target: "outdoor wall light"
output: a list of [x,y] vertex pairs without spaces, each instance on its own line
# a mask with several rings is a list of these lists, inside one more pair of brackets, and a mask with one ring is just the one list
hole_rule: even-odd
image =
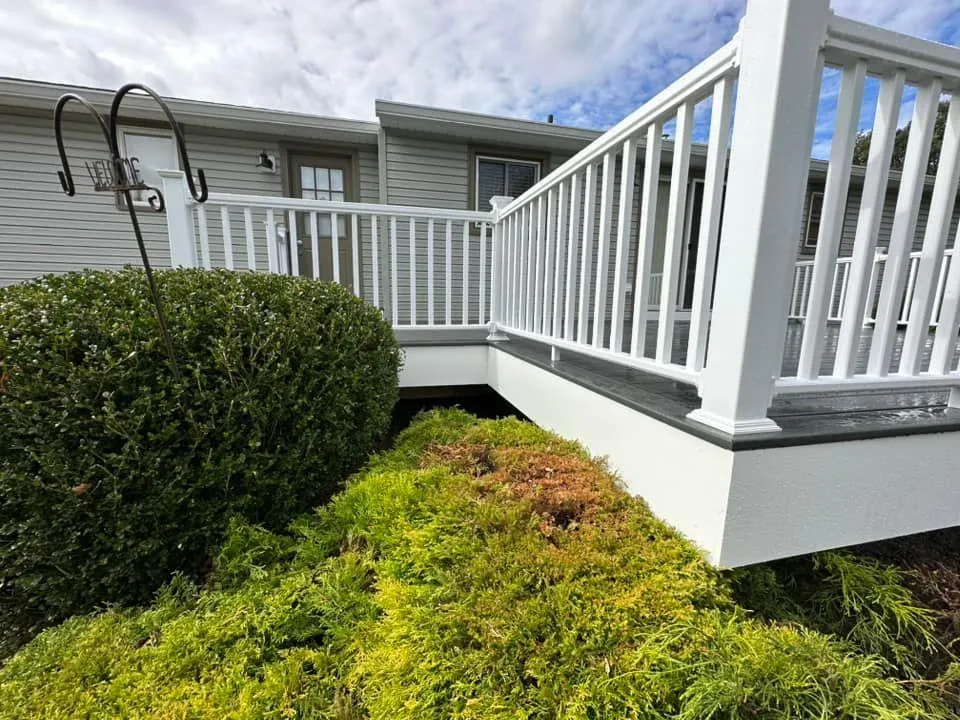
[[256,167],[259,172],[268,173],[277,173],[277,165],[276,156],[272,154],[268,154],[265,150],[261,150],[258,156]]

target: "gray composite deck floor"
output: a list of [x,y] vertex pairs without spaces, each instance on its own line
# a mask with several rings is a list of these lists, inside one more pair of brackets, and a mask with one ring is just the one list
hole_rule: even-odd
[[[561,350],[558,363],[551,364],[549,346],[511,336],[509,341],[497,344],[500,349],[681,429],[728,448],[742,449],[815,443],[933,432],[960,431],[960,409],[946,407],[947,395],[945,391],[910,392],[864,391],[777,397],[769,413],[783,431],[735,439],[687,419],[686,415],[701,404],[694,387],[627,367]],[[791,324],[787,332],[783,364],[783,375],[796,374],[803,325]],[[672,362],[683,363],[689,323],[677,322]],[[830,373],[836,348],[838,327],[828,326],[828,338],[821,372]],[[872,330],[866,328],[861,338],[857,372],[864,371]],[[656,341],[656,325],[652,322],[647,329],[647,354],[652,354]],[[902,336],[901,331],[891,363],[891,370],[898,365]],[[928,361],[932,334],[924,350],[924,365]]]

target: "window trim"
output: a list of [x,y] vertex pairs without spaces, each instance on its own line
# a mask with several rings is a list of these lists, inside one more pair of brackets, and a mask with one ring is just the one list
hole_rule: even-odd
[[[804,250],[816,250],[818,239],[820,226],[822,222],[823,202],[824,191],[816,190],[812,190],[808,192],[807,209],[807,215],[804,228],[803,243]],[[810,234],[810,228],[814,199],[818,194],[820,197],[820,219],[817,225],[817,235],[811,241]]]
[[[127,146],[127,134],[167,138],[170,141],[176,161],[176,169],[182,169],[176,142],[173,131],[168,129],[133,126],[120,127],[118,139],[122,158],[129,157]],[[122,193],[117,192],[117,209],[126,209],[125,201]],[[133,200],[134,207],[150,207],[149,200]]]
[[480,152],[474,153],[473,194],[473,206],[474,210],[490,212],[493,208],[488,208],[484,210],[479,209],[479,165],[481,161],[487,161],[503,163],[512,163],[520,165],[531,165],[536,167],[536,177],[534,184],[538,183],[541,179],[543,175],[543,161],[538,159],[511,157]]

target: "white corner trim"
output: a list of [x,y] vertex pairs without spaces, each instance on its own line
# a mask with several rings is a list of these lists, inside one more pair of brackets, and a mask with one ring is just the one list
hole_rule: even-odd
[[774,421],[768,417],[745,420],[730,421],[726,418],[714,413],[700,409],[695,409],[686,415],[689,419],[733,436],[740,436],[773,432],[777,432],[781,430],[780,426]]

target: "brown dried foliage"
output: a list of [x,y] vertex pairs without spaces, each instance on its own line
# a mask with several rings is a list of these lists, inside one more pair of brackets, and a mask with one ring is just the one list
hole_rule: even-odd
[[483,493],[503,493],[515,500],[526,502],[541,519],[540,530],[548,537],[559,529],[572,529],[589,520],[597,511],[614,509],[624,498],[615,481],[597,463],[580,457],[527,448],[493,447],[484,444],[458,443],[430,447],[421,460],[422,467],[443,465],[460,474],[467,475],[477,480]]

